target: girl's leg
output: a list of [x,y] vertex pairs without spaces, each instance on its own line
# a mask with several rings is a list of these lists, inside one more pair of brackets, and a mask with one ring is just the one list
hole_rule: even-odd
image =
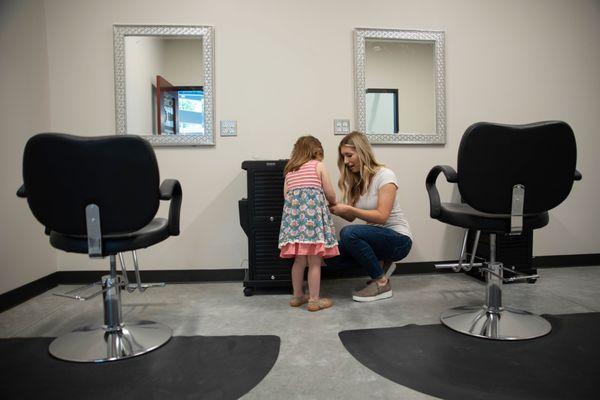
[[314,301],[319,299],[320,286],[321,276],[321,265],[322,257],[314,255],[310,255],[308,258],[308,263],[309,267],[308,274],[309,301]]
[[309,299],[308,303],[307,310],[312,312],[322,310],[330,307],[334,304],[330,299],[324,298],[320,298],[320,286],[321,268],[322,258],[319,256],[308,256],[309,271],[308,272]]
[[304,295],[303,291],[304,271],[306,266],[307,260],[307,256],[301,255],[296,256],[293,264],[292,269],[291,276],[292,274],[293,296],[296,297],[300,297]]

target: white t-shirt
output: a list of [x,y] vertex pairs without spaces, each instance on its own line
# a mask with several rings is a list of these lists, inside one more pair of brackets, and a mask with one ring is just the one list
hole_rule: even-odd
[[[381,167],[372,178],[366,193],[359,198],[355,207],[366,210],[373,210],[377,208],[378,196],[380,188],[386,184],[392,183],[398,188],[397,178],[393,171],[385,167]],[[385,224],[368,224],[376,226],[380,226],[391,229],[412,239],[412,236],[408,222],[405,217],[399,203],[398,195],[397,194],[389,217]]]

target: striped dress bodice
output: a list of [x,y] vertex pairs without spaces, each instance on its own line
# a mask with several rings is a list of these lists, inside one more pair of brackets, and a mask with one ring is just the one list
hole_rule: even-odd
[[311,160],[302,165],[298,170],[290,172],[284,176],[288,191],[297,188],[322,188],[321,180],[316,169],[318,161],[316,160]]

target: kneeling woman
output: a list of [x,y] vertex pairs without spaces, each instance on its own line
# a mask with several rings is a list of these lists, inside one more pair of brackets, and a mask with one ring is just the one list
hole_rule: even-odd
[[388,298],[392,296],[391,284],[385,274],[383,265],[406,258],[412,246],[412,237],[409,225],[403,213],[396,195],[398,185],[395,173],[376,161],[371,147],[365,135],[358,132],[352,132],[342,139],[339,146],[338,165],[341,174],[339,183],[344,203],[338,203],[330,207],[331,212],[351,222],[358,218],[368,223],[345,226],[340,232],[339,250],[340,256],[327,261],[327,264],[358,264],[367,270],[372,279],[363,289],[353,293],[354,301],[366,302]]

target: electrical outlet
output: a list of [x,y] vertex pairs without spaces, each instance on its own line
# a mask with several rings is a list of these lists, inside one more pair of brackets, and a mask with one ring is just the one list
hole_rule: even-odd
[[237,121],[233,120],[221,120],[220,123],[220,136],[237,136]]
[[350,121],[347,119],[334,119],[334,134],[337,135],[345,135],[349,133],[350,133]]

